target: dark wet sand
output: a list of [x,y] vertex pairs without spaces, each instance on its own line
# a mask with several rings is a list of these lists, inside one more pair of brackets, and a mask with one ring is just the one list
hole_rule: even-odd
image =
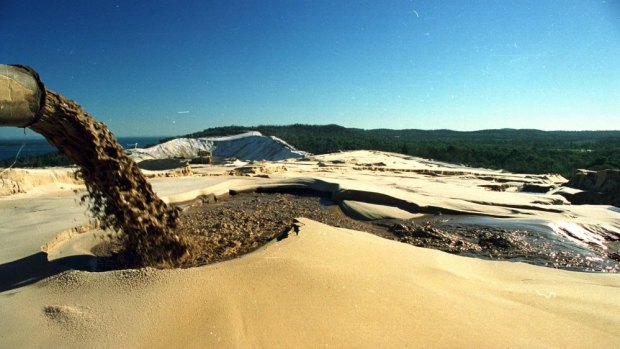
[[285,238],[287,234],[295,232],[295,217],[306,217],[332,226],[367,232],[389,239],[421,247],[430,248],[468,257],[529,263],[535,265],[579,271],[598,272],[618,272],[620,268],[618,261],[600,249],[579,246],[550,232],[531,230],[526,225],[500,226],[495,222],[476,217],[458,216],[427,216],[421,219],[403,220],[360,221],[347,216],[333,200],[312,195],[295,195],[288,193],[242,193],[217,200],[213,197],[195,201],[183,207],[179,217],[179,224],[174,233],[191,244],[192,255],[182,267],[198,266],[228,260],[253,251],[275,238]]

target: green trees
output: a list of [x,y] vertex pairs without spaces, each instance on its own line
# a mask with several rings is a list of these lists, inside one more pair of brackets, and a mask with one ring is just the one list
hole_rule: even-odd
[[[537,130],[516,130],[508,129],[461,132],[446,130],[395,130],[383,129],[367,130],[343,127],[338,125],[311,125],[296,124],[284,126],[263,125],[254,127],[234,126],[211,128],[190,134],[184,137],[210,137],[232,135],[250,131],[258,131],[265,135],[278,137],[299,149],[318,154],[361,149],[387,151],[471,166],[506,170],[519,173],[558,173],[568,177],[578,168],[582,168],[595,170],[620,168],[620,131],[558,131],[548,132]],[[16,166],[21,167],[54,166],[70,164],[68,160],[58,153],[20,159]],[[7,167],[12,161],[0,161],[0,167]]]
[[[73,164],[67,157],[62,154],[58,152],[50,152],[52,153],[22,157],[18,159],[13,166],[19,168],[45,167],[60,166],[69,166]],[[9,166],[14,163],[14,159],[7,159],[5,160],[0,160],[0,168],[4,168]]]
[[189,135],[193,137],[217,136],[234,134],[254,130],[262,133],[279,137],[297,148],[317,154],[356,149],[378,150],[392,152],[478,167],[506,170],[519,173],[558,173],[568,177],[578,168],[598,170],[608,168],[620,168],[620,131],[553,131],[500,129],[469,132],[462,132],[447,130],[393,130],[385,129],[365,130],[334,125],[306,125],[296,124],[285,126],[264,126],[248,127],[234,126],[208,129]]

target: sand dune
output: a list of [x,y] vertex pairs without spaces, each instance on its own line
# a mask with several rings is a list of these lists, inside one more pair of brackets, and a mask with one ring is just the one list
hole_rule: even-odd
[[[490,261],[461,257],[383,239],[366,233],[335,228],[300,217],[297,232],[235,260],[187,270],[123,270],[100,273],[74,270],[70,267],[88,262],[88,245],[94,243],[75,227],[88,227],[89,219],[73,188],[62,185],[39,186],[0,199],[0,347],[308,347],[448,347],[495,348],[499,347],[614,348],[620,341],[620,278],[618,274],[572,272],[517,263]],[[529,176],[437,163],[426,160],[373,152],[351,152],[276,163],[287,170],[266,175],[228,176],[230,166],[196,166],[192,177],[151,178],[155,190],[169,202],[187,201],[204,194],[225,195],[231,190],[240,191],[275,188],[304,188],[326,193],[360,216],[367,218],[416,216],[432,210],[490,215],[502,221],[528,221],[543,225],[555,225],[557,232],[584,244],[602,244],[600,234],[620,234],[620,215],[615,207],[569,205],[554,194],[528,194],[518,190],[525,182],[560,186],[563,179],[550,176]],[[57,262],[49,263],[39,247],[57,239],[45,249]],[[509,183],[503,192],[489,190],[488,184]],[[274,165],[261,162],[256,168]]]
[[6,346],[99,347],[379,347],[427,346],[442,347],[576,347],[612,348],[618,343],[620,320],[620,279],[615,275],[574,273],[514,263],[491,262],[459,257],[389,241],[364,233],[334,228],[301,218],[299,233],[239,259],[205,267],[170,271],[144,270],[97,273],[68,271],[4,297],[2,301],[3,341]]

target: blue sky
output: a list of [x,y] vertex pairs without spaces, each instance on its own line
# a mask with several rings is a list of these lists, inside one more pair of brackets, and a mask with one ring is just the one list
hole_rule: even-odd
[[[535,128],[549,130],[620,129],[620,1],[555,0],[515,1],[358,1],[354,0],[220,1],[56,1],[0,0],[0,62],[32,65],[40,73],[47,87],[75,100],[119,136],[178,135],[214,126],[305,123],[310,124],[334,123],[359,128],[403,128],[473,130],[493,128]],[[0,138],[22,137],[23,130],[2,128]]]

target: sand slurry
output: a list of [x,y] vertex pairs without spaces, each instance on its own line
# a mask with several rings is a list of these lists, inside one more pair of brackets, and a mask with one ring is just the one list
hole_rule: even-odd
[[193,244],[195,257],[189,266],[202,265],[234,258],[254,250],[275,238],[284,238],[294,227],[294,223],[297,217],[306,217],[330,225],[387,235],[383,229],[369,223],[357,221],[344,215],[336,203],[329,199],[306,195],[252,193],[234,195],[215,202],[189,206],[181,213],[178,226],[175,233]]
[[[296,218],[304,217],[333,226],[371,233],[381,237],[417,246],[436,249],[463,256],[528,263],[543,266],[580,271],[619,272],[620,266],[611,251],[591,247],[587,249],[563,239],[558,239],[555,235],[533,230],[515,223],[502,227],[481,224],[480,219],[457,216],[429,215],[412,219],[384,219],[369,221],[360,221],[347,216],[341,209],[339,204],[331,199],[301,192],[300,195],[288,193],[266,193],[254,192],[221,197],[207,196],[183,206],[178,225],[174,232],[191,246],[191,257],[186,258],[181,267],[199,266],[236,258],[259,248],[275,238],[282,238],[294,231]],[[100,269],[117,269],[129,266],[105,259],[100,264]],[[93,250],[94,254],[107,256],[115,248],[109,248],[110,244],[102,243]]]
[[177,217],[176,211],[171,208],[156,195],[135,162],[129,157],[105,124],[96,120],[82,109],[78,104],[51,90],[46,90],[44,111],[40,120],[29,128],[45,136],[46,140],[75,163],[79,168],[77,175],[84,180],[88,193],[83,199],[88,200],[90,211],[103,227],[118,232],[124,248],[133,252],[123,255],[132,259],[126,262],[135,265],[174,266],[180,262],[186,253],[186,246],[180,238],[172,234],[171,230],[176,225]]

